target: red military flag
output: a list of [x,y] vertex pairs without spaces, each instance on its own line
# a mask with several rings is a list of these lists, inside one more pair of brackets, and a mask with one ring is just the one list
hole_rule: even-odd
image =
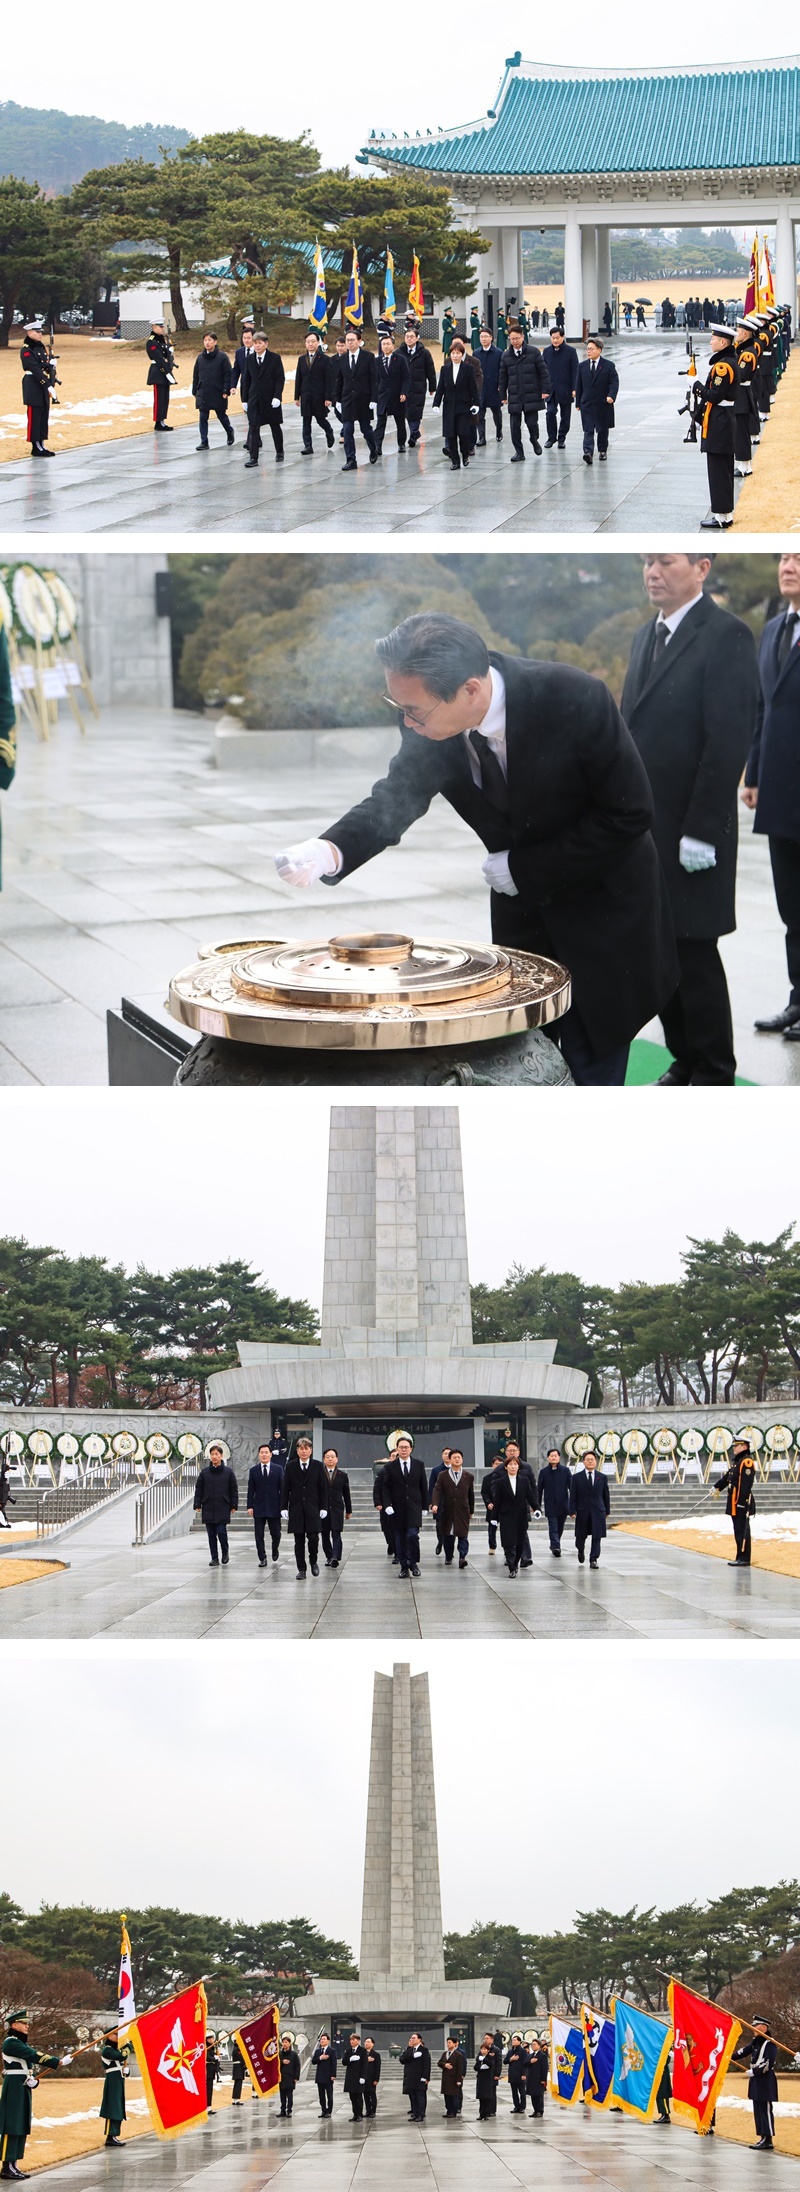
[[277,2091],[280,2082],[279,2053],[280,2016],[277,2006],[273,2005],[262,2016],[239,2029],[232,2035],[239,2045],[257,2096],[267,2097]]
[[201,1982],[137,2018],[128,2031],[138,2062],[155,2129],[162,2138],[175,2138],[207,2118],[205,2066],[205,2049],[207,2004],[204,1986]]
[[708,2131],[729,2062],[742,2032],[741,2024],[723,2008],[693,1993],[676,1981],[671,1981],[668,1990],[668,2001],[674,2029],[673,2100],[676,2113],[693,2123],[700,2135]]
[[761,306],[760,287],[759,240],[756,233],[751,251],[748,283],[744,306],[745,315],[756,312]]
[[419,259],[414,250],[412,273],[409,286],[408,301],[410,310],[419,316],[424,314],[424,302]]

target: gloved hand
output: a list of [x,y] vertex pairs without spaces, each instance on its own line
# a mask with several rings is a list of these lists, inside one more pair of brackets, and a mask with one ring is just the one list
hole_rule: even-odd
[[482,872],[488,887],[501,894],[512,896],[518,895],[517,888],[510,875],[508,851],[487,855],[482,867]]
[[383,1510],[388,1517],[393,1517],[394,1511],[393,1507],[387,1507]]
[[288,1523],[288,1510],[281,1510],[281,1520]]
[[712,845],[689,836],[683,836],[680,841],[679,850],[679,858],[682,868],[688,873],[697,873],[713,868],[716,864],[716,851]]
[[326,841],[317,839],[310,839],[291,846],[275,856],[275,866],[281,880],[297,887],[308,887],[325,876],[337,873],[341,863],[341,856],[336,848]]
[[476,405],[471,407],[471,416],[479,416],[479,406]]
[[272,408],[281,408],[281,399],[277,397],[272,400]]
[[327,1519],[328,1510],[320,1510],[320,1520],[324,1520]]

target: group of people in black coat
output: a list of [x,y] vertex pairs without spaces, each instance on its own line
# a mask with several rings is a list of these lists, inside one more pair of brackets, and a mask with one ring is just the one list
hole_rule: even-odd
[[[291,1457],[280,1433],[271,1442],[262,1444],[248,1477],[247,1512],[252,1522],[259,1567],[267,1568],[266,1537],[269,1532],[272,1563],[278,1563],[283,1524],[293,1540],[298,1580],[319,1576],[320,1539],[326,1566],[337,1570],[342,1560],[344,1526],[353,1518],[348,1474],[339,1467],[337,1449],[327,1446],[321,1461],[314,1458],[311,1439],[300,1434]],[[237,1474],[225,1461],[221,1445],[211,1445],[194,1490],[194,1510],[201,1513],[209,1540],[210,1566],[229,1565],[228,1525],[240,1502]]]
[[584,1566],[588,1542],[590,1568],[597,1569],[610,1510],[610,1495],[607,1477],[597,1469],[595,1455],[590,1453],[574,1471],[563,1462],[559,1448],[551,1448],[537,1477],[530,1463],[522,1460],[520,1447],[510,1439],[480,1486],[487,1520],[490,1554],[496,1551],[498,1533],[510,1577],[533,1565],[529,1532],[530,1520],[546,1516],[551,1556],[561,1558],[561,1540],[568,1518],[574,1518],[577,1559]]

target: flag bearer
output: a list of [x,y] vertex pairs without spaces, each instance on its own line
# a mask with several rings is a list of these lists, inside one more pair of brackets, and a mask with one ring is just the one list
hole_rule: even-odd
[[37,2081],[33,2074],[37,2066],[57,2068],[59,2060],[57,2055],[42,2056],[28,2041],[28,2011],[21,2010],[8,2014],[7,2031],[2,2044],[3,2081],[0,2091],[0,2178],[18,2181],[27,2180],[28,2173],[20,2168],[32,2120],[32,2089]]
[[130,2051],[128,2045],[120,2046],[117,2028],[112,2026],[104,2035],[100,2049],[101,2061],[105,2075],[99,2113],[106,2126],[104,2143],[106,2147],[117,2147],[122,2145],[120,2134],[122,2124],[126,2117],[124,2080],[128,2077],[126,2059]]

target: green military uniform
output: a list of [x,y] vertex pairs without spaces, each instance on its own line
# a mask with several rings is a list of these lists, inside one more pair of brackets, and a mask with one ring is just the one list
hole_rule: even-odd
[[120,2048],[117,2038],[112,2031],[105,2035],[100,2051],[101,2060],[105,2075],[99,2114],[106,2124],[105,2146],[121,2144],[119,2133],[126,2114],[124,2081],[127,2074],[125,2066],[129,2047]]
[[447,308],[444,314],[442,324],[442,345],[443,355],[445,359],[449,358],[453,339],[457,331],[457,324],[455,316],[450,308]]
[[497,348],[502,352],[506,350],[508,343],[507,320],[504,312],[498,310],[497,326],[497,330],[495,339]]
[[477,352],[480,348],[480,341],[481,319],[476,307],[473,307],[470,316],[470,340],[473,353]]
[[32,2089],[36,2082],[34,2074],[38,2065],[54,2069],[58,2064],[59,2056],[42,2056],[28,2041],[25,2034],[17,2028],[28,2021],[23,2013],[17,2013],[9,2019],[9,2028],[2,2044],[3,2083],[0,2092],[0,2178],[20,2180],[28,2175],[18,2166],[22,2159],[32,2120]]
[[520,305],[517,317],[524,336],[527,342],[530,332],[530,325],[526,307],[523,301]]
[[[7,790],[13,781],[16,764],[16,715],[12,693],[6,633],[0,628],[0,790]],[[0,883],[2,878],[0,867]]]

